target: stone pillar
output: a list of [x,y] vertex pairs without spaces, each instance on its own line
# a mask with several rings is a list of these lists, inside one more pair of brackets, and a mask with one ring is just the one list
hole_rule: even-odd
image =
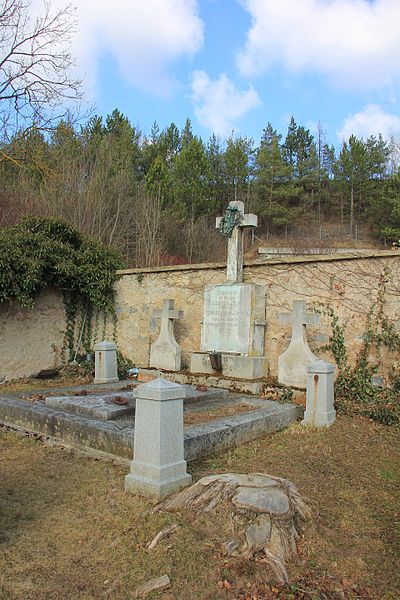
[[172,493],[190,484],[192,479],[186,471],[186,462],[184,458],[183,413],[183,399],[186,393],[184,387],[161,378],[141,385],[137,388],[135,422],[134,445],[134,456],[131,465],[131,471],[125,478],[125,490],[159,499],[164,496]]
[[104,341],[95,345],[95,375],[94,384],[102,383],[101,384],[116,382],[119,381],[117,363],[117,347],[115,343]]
[[329,427],[336,421],[336,413],[334,407],[334,373],[335,369],[334,365],[322,360],[318,360],[311,363],[308,367],[308,376],[306,396],[306,410],[301,424],[304,426]]

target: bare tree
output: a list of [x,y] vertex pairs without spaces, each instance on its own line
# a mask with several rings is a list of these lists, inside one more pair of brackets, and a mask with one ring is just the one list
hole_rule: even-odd
[[76,29],[74,9],[70,4],[61,9],[53,9],[50,2],[44,1],[41,14],[37,16],[33,15],[32,0],[3,0],[0,5],[0,131],[5,141],[16,132],[33,127],[48,127],[54,119],[59,120],[65,112],[70,101],[80,99],[80,81],[71,75],[73,59],[70,53],[71,39]]

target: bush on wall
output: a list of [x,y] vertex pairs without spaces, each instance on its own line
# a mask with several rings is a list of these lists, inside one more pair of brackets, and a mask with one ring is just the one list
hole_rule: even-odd
[[[17,302],[21,307],[33,309],[36,298],[45,288],[51,286],[57,288],[63,292],[66,321],[64,344],[62,354],[68,348],[69,360],[75,359],[80,346],[88,353],[92,347],[94,331],[98,327],[99,312],[103,312],[103,336],[108,313],[114,316],[114,284],[117,278],[117,269],[122,268],[123,264],[117,252],[104,246],[99,242],[81,233],[71,224],[59,218],[34,217],[30,216],[22,219],[16,226],[0,229],[0,302],[5,303]],[[95,311],[95,329],[93,325],[93,317]],[[76,328],[80,332],[75,340]],[[81,322],[76,322],[79,313]]]
[[97,241],[79,232],[73,225],[59,218],[25,217],[17,225],[0,230],[0,302],[18,302],[22,307],[33,308],[35,299],[42,290],[49,286],[55,287],[65,292],[75,295],[92,304],[99,309],[108,312],[113,312],[113,285],[117,278],[116,270],[123,267],[122,260],[114,250],[104,247]]

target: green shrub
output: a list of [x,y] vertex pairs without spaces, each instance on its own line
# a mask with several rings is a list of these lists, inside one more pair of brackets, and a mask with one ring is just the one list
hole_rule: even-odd
[[0,302],[18,302],[22,307],[33,308],[35,300],[41,291],[49,286],[53,286],[67,293],[78,297],[102,310],[113,313],[113,285],[117,278],[116,270],[123,267],[123,262],[114,250],[104,247],[97,241],[81,233],[71,224],[59,218],[25,217],[16,226],[0,229]]

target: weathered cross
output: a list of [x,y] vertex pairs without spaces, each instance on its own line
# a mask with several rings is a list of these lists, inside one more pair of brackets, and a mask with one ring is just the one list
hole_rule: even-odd
[[174,300],[170,299],[164,299],[163,308],[161,309],[157,309],[153,311],[153,317],[157,319],[161,319],[160,334],[159,336],[160,338],[165,336],[167,338],[170,334],[174,339],[173,326],[173,321],[179,319],[183,319],[183,310],[174,310]]
[[306,326],[308,325],[319,324],[320,320],[320,315],[316,313],[306,313],[306,302],[303,300],[295,300],[293,303],[293,311],[290,313],[283,313],[279,314],[279,320],[283,323],[289,323],[293,325],[291,343],[302,341],[307,345],[306,332]]
[[[241,283],[243,280],[243,251],[244,229],[246,227],[256,227],[258,222],[256,214],[244,214],[244,203],[240,201],[233,201],[229,203],[229,207],[237,209],[241,216],[240,220],[234,227],[231,235],[228,239],[227,262],[227,281],[237,283]],[[220,227],[223,217],[216,217],[216,228]]]

